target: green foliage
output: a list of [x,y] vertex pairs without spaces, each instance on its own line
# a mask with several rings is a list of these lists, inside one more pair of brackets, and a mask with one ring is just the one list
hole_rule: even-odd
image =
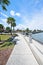
[[28,33],[29,32],[29,28],[26,28],[26,32]]
[[14,38],[9,38],[7,41],[11,42],[13,39]]
[[1,42],[1,38],[0,36],[0,40]]
[[3,0],[3,2],[2,0],[3,4],[9,5],[10,1],[8,0]]
[[1,23],[0,25],[0,32],[3,32],[4,31],[4,27]]
[[4,44],[0,47],[4,47],[8,44]]
[[7,23],[11,25],[11,36],[12,34],[12,28],[13,26],[13,31],[15,26],[16,26],[15,19],[11,17],[8,17],[7,19]]
[[5,42],[4,45],[3,43],[1,47],[9,46],[13,44],[12,42]]
[[13,44],[14,43],[10,42],[6,45],[9,46]]
[[7,11],[6,7],[3,5],[2,6],[3,10],[6,10]]
[[10,3],[10,1],[8,0],[0,0],[0,5],[1,5],[3,10],[7,10],[6,8],[6,4],[8,6]]
[[0,26],[0,28],[3,28],[4,27],[1,23]]
[[14,21],[12,24],[12,27],[15,27],[16,25],[16,23]]
[[11,32],[11,28],[10,27],[6,27],[6,31],[9,32]]
[[19,35],[15,34],[14,34],[15,37]]
[[8,17],[7,19],[7,23],[12,25],[13,22],[15,22],[15,19],[11,17]]
[[13,32],[14,30],[14,28],[16,25],[15,21],[14,21],[11,26],[13,27]]

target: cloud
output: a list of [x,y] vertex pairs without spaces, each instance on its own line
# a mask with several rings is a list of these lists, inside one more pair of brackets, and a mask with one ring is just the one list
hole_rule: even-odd
[[35,16],[34,17],[31,21],[29,25],[30,29],[43,29],[43,16],[40,14],[38,14]]
[[33,29],[43,29],[43,8],[40,10],[41,11],[34,14],[32,19],[29,25],[30,28]]
[[28,26],[28,28],[33,30],[36,29],[43,29],[43,8],[38,12],[33,13],[32,18],[28,19],[30,18],[28,18],[29,16],[26,17],[26,15],[22,17],[22,19],[24,22],[23,23],[25,27],[26,25],[26,29]]
[[11,25],[8,25],[6,17],[5,19],[3,18],[1,18],[0,21],[0,23],[4,25],[6,27]]
[[2,19],[1,17],[1,21],[4,21],[2,22],[7,23],[7,19]]
[[15,11],[11,10],[10,13],[12,16],[15,16]]
[[22,15],[20,13],[16,13],[15,15],[20,17]]
[[21,14],[12,10],[10,11],[10,15],[15,16],[19,16],[19,18]]
[[5,14],[1,12],[0,13],[0,14],[7,18],[8,16]]
[[25,28],[26,27],[22,24],[20,24],[16,26],[15,29],[19,29],[22,30],[20,29],[24,30]]

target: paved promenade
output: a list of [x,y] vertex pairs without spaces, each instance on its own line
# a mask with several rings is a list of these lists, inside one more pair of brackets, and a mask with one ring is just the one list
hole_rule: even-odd
[[43,65],[43,45],[40,43],[32,39],[32,43],[29,43],[29,37],[25,36],[24,37],[25,39],[32,52],[35,57],[36,58],[38,63],[40,64],[38,65]]
[[18,37],[16,37],[17,43],[14,47],[14,48],[10,56],[6,65],[39,65],[36,60],[31,51],[28,45],[25,40],[21,34],[20,33]]

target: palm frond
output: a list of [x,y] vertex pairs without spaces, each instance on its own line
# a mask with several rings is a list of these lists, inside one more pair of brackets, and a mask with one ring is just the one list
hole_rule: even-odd
[[10,1],[8,0],[3,0],[3,4],[8,5],[10,4]]
[[7,11],[6,7],[3,5],[2,6],[3,10],[6,10]]

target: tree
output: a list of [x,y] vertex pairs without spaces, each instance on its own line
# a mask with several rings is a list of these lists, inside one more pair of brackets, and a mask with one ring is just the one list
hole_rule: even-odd
[[0,25],[0,32],[2,33],[4,31],[4,27],[1,23]]
[[32,33],[34,34],[38,31],[35,30],[34,29]]
[[14,21],[12,24],[13,30],[14,32],[14,26],[15,28],[16,24]]
[[7,19],[7,23],[11,25],[11,35],[12,33],[12,23],[16,22],[15,21],[15,19],[11,17],[8,17]]
[[[4,27],[1,23],[0,26],[0,31],[1,35],[3,31],[4,31]],[[0,37],[0,42],[1,40],[1,36]]]
[[9,0],[0,0],[0,4],[3,10],[7,10],[6,8],[6,4],[7,6],[11,3],[10,2]]
[[28,33],[29,32],[29,28],[26,28],[26,32]]
[[6,27],[6,32],[11,32],[11,28],[10,27]]

